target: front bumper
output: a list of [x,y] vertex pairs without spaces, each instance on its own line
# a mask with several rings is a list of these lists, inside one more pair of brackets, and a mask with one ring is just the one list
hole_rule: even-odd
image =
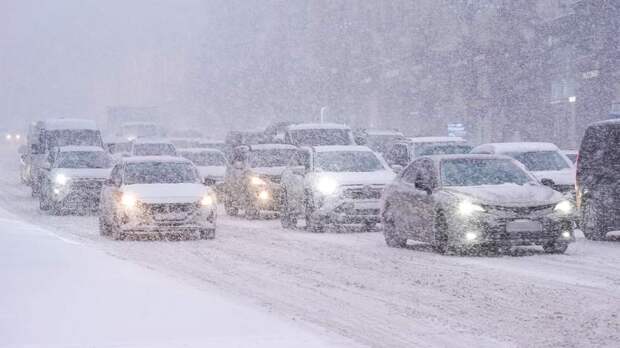
[[98,210],[102,186],[102,182],[89,182],[87,183],[82,183],[75,185],[61,186],[63,187],[56,186],[52,188],[51,200],[60,205],[61,208],[66,209],[89,209]]
[[351,224],[375,224],[380,223],[381,219],[380,214],[380,200],[360,200],[339,198],[337,199],[326,199],[319,209],[314,212],[314,217],[329,224],[340,224],[344,225]]
[[215,207],[202,207],[198,204],[166,205],[161,204],[157,205],[142,205],[135,208],[131,211],[126,211],[121,213],[121,221],[120,228],[123,233],[145,234],[158,233],[187,233],[196,232],[209,229],[215,229],[217,214]]

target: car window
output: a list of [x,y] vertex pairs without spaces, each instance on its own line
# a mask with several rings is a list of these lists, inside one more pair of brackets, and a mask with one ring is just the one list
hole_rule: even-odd
[[379,159],[375,153],[370,151],[328,151],[326,152],[318,152],[316,155],[315,167],[319,170],[327,172],[371,172],[375,171],[386,170],[385,166]]
[[520,162],[530,171],[554,171],[566,169],[569,169],[571,166],[561,154],[559,151],[533,151],[531,152],[514,152],[506,153],[506,155],[514,158]]
[[440,169],[442,184],[445,186],[477,186],[488,185],[513,184],[522,185],[532,181],[531,177],[518,166],[511,159],[492,159],[462,158],[460,159],[446,159],[441,161]]
[[199,176],[194,165],[189,163],[165,162],[142,162],[140,163],[130,163],[126,165],[124,179],[124,185],[141,184],[150,184],[167,183],[171,184],[186,183],[199,183]]

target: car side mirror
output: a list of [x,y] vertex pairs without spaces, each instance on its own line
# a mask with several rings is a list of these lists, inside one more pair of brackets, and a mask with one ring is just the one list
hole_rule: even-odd
[[425,191],[428,195],[432,194],[432,189],[431,184],[424,180],[416,180],[415,185],[416,189],[423,191]]
[[555,186],[555,182],[551,179],[547,178],[544,178],[540,180],[541,184],[548,187],[553,188]]
[[403,166],[396,164],[392,165],[391,164],[391,169],[395,172],[393,173],[399,174],[404,170]]

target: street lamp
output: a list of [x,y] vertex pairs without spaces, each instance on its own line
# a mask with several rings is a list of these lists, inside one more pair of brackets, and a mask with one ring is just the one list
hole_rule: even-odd
[[569,96],[568,101],[570,105],[570,112],[571,110],[570,119],[570,143],[572,148],[575,149],[577,146],[577,139],[576,114],[576,110],[575,106],[576,100],[576,96]]

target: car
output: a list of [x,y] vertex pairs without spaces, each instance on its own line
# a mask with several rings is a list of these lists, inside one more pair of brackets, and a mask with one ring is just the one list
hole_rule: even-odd
[[182,157],[162,156],[127,157],[113,167],[110,177],[103,187],[101,194],[101,206],[99,219],[100,234],[118,240],[131,235],[154,236],[181,234],[186,236],[198,234],[203,240],[215,238],[217,213],[215,192],[201,182],[197,168],[188,160]]
[[113,161],[109,154],[100,147],[92,146],[62,146],[57,148],[50,154],[49,167],[45,167],[39,200],[40,209],[56,215],[69,211],[87,210],[94,211],[98,210],[101,190],[103,184],[109,177]]
[[376,152],[384,156],[386,155],[393,143],[405,141],[405,136],[400,132],[396,130],[368,129],[360,129],[355,132],[356,142],[358,144],[367,146]]
[[563,154],[556,145],[551,143],[537,142],[514,142],[512,143],[490,143],[477,146],[470,152],[476,154],[497,154],[509,156],[521,162],[541,183],[548,185],[556,190],[574,198],[575,186],[575,169],[572,161]]
[[24,140],[23,134],[22,132],[15,130],[9,130],[11,131],[6,131],[4,132],[5,140],[6,144],[14,145],[18,145],[23,144],[25,139]]
[[137,138],[131,142],[130,156],[178,156],[175,146],[169,141],[165,139],[153,138]]
[[575,209],[573,203],[558,192],[540,183],[517,161],[507,156],[466,154],[462,155],[441,155],[420,157],[407,166],[399,176],[386,188],[382,203],[382,217],[386,245],[393,247],[404,247],[409,239],[430,243],[442,254],[450,250],[465,250],[476,247],[496,248],[523,245],[541,245],[546,253],[563,253],[574,239],[573,228]]
[[589,125],[584,134],[579,152],[576,174],[577,204],[581,213],[581,228],[586,238],[594,240],[603,240],[610,231],[620,230],[620,120],[613,120],[603,121]]
[[380,220],[380,198],[384,188],[394,177],[394,173],[383,159],[369,148],[365,146],[349,145],[345,146],[326,146],[304,147],[297,151],[282,175],[282,204],[280,218],[283,228],[295,228],[299,216],[305,217],[307,230],[314,232],[323,232],[327,226],[362,225],[367,229],[372,229]]
[[228,163],[224,153],[217,149],[199,148],[185,148],[178,151],[179,156],[186,158],[193,162],[197,167],[203,181],[209,185],[215,187],[216,191],[220,192],[223,190],[224,178]]
[[295,146],[283,144],[260,144],[237,147],[234,151],[232,160],[226,171],[224,189],[224,206],[227,214],[233,216],[238,214],[243,209],[247,218],[259,218],[261,213],[279,213],[281,188],[280,189],[281,174],[292,156],[297,150]]
[[131,150],[131,145],[132,147],[131,141],[126,140],[122,138],[117,138],[111,139],[106,140],[104,145],[110,155],[112,156],[113,160],[117,161],[124,157],[130,156]]
[[562,150],[561,152],[574,164],[576,164],[578,155],[578,151],[576,150]]
[[418,157],[427,155],[446,154],[458,154],[469,153],[472,148],[465,139],[458,137],[429,136],[427,137],[411,137],[407,138],[403,141],[399,141],[392,144],[385,155],[386,161],[398,171],[407,166],[413,160]]
[[305,123],[303,124],[294,124],[287,127],[284,136],[284,142],[298,147],[303,146],[339,145],[356,145],[352,130],[347,126],[342,124],[326,123],[313,124],[311,123]]

